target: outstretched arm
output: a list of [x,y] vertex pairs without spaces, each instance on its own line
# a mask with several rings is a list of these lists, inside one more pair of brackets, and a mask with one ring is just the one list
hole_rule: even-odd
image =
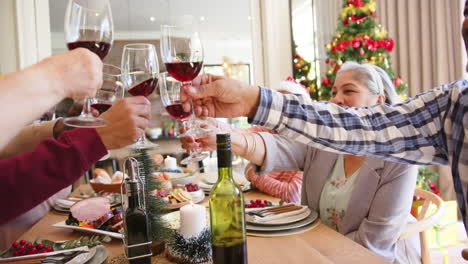
[[445,117],[449,114],[450,100],[461,95],[468,85],[465,81],[448,86],[443,86],[418,96],[414,99],[394,106],[381,104],[366,108],[343,108],[331,103],[318,102],[312,104],[308,99],[292,95],[283,95],[268,89],[261,88],[261,97],[258,111],[254,117],[252,123],[264,126],[275,130],[302,143],[330,151],[377,157],[399,162],[423,164],[448,164],[447,144],[444,133]]
[[90,51],[83,49],[77,49],[72,51],[56,55],[43,60],[42,61],[23,70],[10,74],[0,79],[0,113],[2,113],[0,120],[0,127],[2,131],[2,137],[0,137],[0,148],[4,147],[8,141],[12,139],[22,128],[66,97],[81,98],[93,96],[102,83],[102,63],[98,57]]

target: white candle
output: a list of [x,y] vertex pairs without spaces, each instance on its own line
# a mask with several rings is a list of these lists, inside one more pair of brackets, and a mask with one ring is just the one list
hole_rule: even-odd
[[206,211],[205,207],[191,202],[191,203],[180,208],[180,227],[179,232],[183,237],[187,239],[194,236],[198,236],[203,230],[206,226]]
[[177,163],[176,159],[170,156],[167,156],[165,160],[164,159],[164,164],[166,169],[177,169]]

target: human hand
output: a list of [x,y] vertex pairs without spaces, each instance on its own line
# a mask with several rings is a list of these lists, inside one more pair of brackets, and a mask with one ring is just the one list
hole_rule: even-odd
[[[197,136],[198,137],[190,136],[180,138],[180,143],[181,141],[182,148],[189,152],[192,150],[200,149],[202,151],[212,151],[216,150],[216,134],[223,131],[217,127],[216,122],[219,122],[215,120],[214,123],[201,123],[199,127],[207,129],[212,131],[207,132]],[[180,133],[184,133],[189,129],[185,127],[180,128]]]
[[115,149],[123,147],[133,143],[140,137],[144,135],[144,131],[148,124],[151,114],[151,104],[145,97],[139,96],[129,97],[118,101],[110,108],[99,117],[103,118],[109,122],[107,126],[96,129],[107,149]]
[[89,50],[83,48],[79,48],[73,50],[55,55],[47,58],[38,63],[39,68],[44,67],[47,75],[53,76],[56,78],[50,78],[53,82],[51,83],[58,94],[61,94],[63,98],[88,98],[93,97],[102,84],[102,71],[103,67],[102,62],[98,56]]
[[237,117],[242,116],[253,117],[256,111],[259,100],[260,92],[259,87],[246,85],[238,81],[214,75],[207,74],[196,77],[192,82],[192,86],[183,86],[181,99],[184,104],[184,111],[190,111],[190,100],[192,100],[195,113],[200,116],[221,117]]

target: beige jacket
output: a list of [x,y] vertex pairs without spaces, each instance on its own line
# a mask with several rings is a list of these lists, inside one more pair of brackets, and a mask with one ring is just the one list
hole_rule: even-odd
[[[419,239],[417,235],[404,240],[397,240],[407,223],[416,220],[409,214],[416,185],[417,167],[368,157],[361,167],[357,176],[354,189],[346,211],[347,213],[340,225],[339,231],[344,235],[393,263],[402,263],[415,264],[420,263],[420,254]],[[323,151],[294,141],[284,136],[273,135],[268,133],[259,133],[263,139],[267,150],[264,163],[259,172],[260,176],[271,171],[286,170],[303,170],[302,197],[302,204],[308,205],[312,210],[319,211],[319,205],[322,189],[330,174],[338,155],[334,153]]]

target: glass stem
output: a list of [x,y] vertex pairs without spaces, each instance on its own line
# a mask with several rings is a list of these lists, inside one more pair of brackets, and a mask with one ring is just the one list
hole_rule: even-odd
[[94,117],[91,110],[91,99],[87,98],[85,100],[84,98],[83,110],[82,108],[81,116],[92,118]]

